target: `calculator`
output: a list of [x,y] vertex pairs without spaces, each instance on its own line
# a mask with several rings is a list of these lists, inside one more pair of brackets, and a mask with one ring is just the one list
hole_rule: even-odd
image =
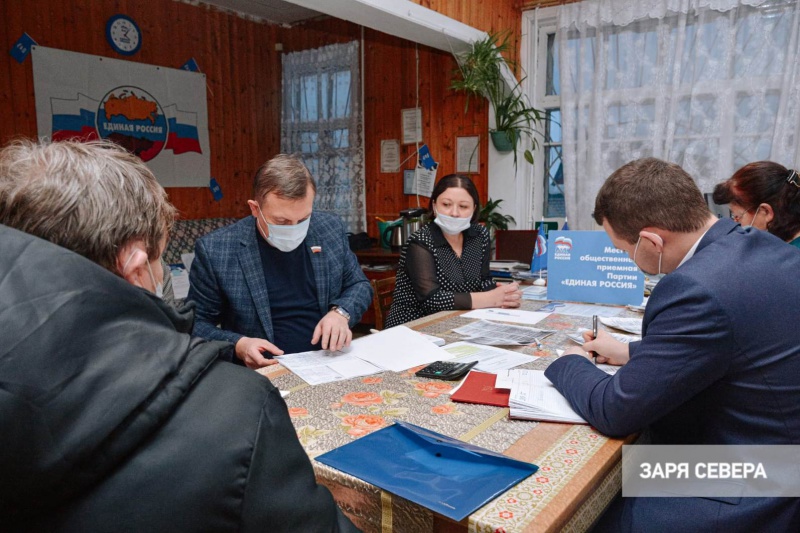
[[472,367],[476,365],[478,361],[465,363],[461,363],[442,361],[436,361],[419,370],[415,374],[416,376],[444,380],[456,380],[464,376]]

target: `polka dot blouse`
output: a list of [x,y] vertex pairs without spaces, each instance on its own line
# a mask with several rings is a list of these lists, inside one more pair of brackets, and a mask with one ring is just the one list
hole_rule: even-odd
[[411,236],[401,252],[392,303],[386,324],[387,328],[408,322],[439,311],[472,308],[471,293],[491,290],[496,287],[489,274],[490,246],[488,231],[481,225],[473,224],[463,232],[464,240],[461,257],[457,257],[437,224],[429,223]]

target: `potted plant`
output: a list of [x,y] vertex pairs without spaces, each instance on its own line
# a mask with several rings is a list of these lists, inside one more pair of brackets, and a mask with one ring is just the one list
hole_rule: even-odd
[[466,112],[471,97],[486,97],[492,105],[495,119],[495,129],[490,131],[490,137],[496,149],[500,152],[514,152],[515,166],[517,161],[516,149],[520,139],[527,138],[531,143],[523,152],[525,158],[529,163],[533,164],[533,153],[538,143],[535,135],[539,133],[536,127],[543,116],[543,112],[529,105],[521,87],[522,81],[517,82],[513,87],[508,88],[502,74],[502,66],[505,62],[514,71],[516,63],[504,60],[503,54],[509,50],[509,32],[490,35],[473,43],[472,48],[469,52],[457,56],[459,67],[455,72],[456,76],[451,85],[453,89],[467,92]]
[[500,213],[499,206],[503,199],[493,200],[489,198],[485,205],[483,205],[479,213],[478,222],[483,224],[489,232],[492,252],[492,257],[494,254],[495,231],[498,229],[503,230],[507,230],[510,223],[515,224],[516,222],[513,216]]

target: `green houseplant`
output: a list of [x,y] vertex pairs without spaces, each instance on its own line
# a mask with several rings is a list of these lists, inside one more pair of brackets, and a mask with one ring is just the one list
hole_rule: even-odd
[[473,43],[471,50],[466,53],[457,56],[459,67],[455,72],[455,77],[451,84],[452,89],[467,92],[466,111],[471,97],[487,98],[492,105],[495,121],[495,129],[490,132],[490,137],[497,150],[501,152],[514,152],[514,161],[516,166],[517,158],[516,148],[521,139],[526,138],[531,142],[523,152],[525,158],[529,163],[533,164],[533,152],[537,145],[538,123],[542,120],[543,112],[529,105],[521,87],[522,81],[517,82],[512,88],[507,87],[502,72],[502,64],[508,64],[510,69],[515,70],[515,63],[506,61],[502,55],[509,50],[509,32],[504,32],[490,35]]
[[509,224],[515,224],[516,222],[513,216],[502,214],[499,210],[499,205],[503,199],[493,200],[489,198],[485,205],[482,206],[478,217],[478,222],[483,224],[489,232],[492,254],[494,254],[494,250],[495,232],[497,229],[504,230],[508,229]]

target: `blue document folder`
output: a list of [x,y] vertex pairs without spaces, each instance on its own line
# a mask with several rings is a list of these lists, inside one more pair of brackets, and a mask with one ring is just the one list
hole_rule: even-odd
[[357,477],[385,490],[421,505],[456,521],[460,521],[485,504],[538,470],[538,466],[509,458],[505,456],[411,424],[398,421],[391,425],[317,457],[317,461]]

